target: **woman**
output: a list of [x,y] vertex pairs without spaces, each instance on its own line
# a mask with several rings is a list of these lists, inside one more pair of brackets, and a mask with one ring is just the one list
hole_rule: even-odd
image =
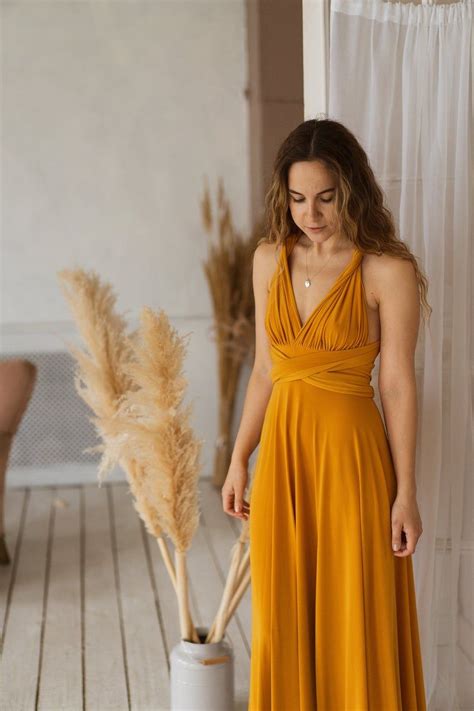
[[[396,238],[394,225],[364,151],[352,133],[336,121],[325,119],[302,122],[285,140],[278,153],[266,202],[267,216],[266,236],[256,247],[253,264],[256,323],[256,353],[232,460],[222,492],[224,510],[230,515],[249,520],[252,587],[252,641],[249,711],[424,711],[426,706],[411,555],[423,530],[416,499],[415,460],[417,409],[414,361],[421,303],[429,314],[427,283],[407,245]],[[374,401],[370,380],[375,358],[380,352],[379,389],[385,423]],[[249,457],[260,440],[250,504],[244,497]]]

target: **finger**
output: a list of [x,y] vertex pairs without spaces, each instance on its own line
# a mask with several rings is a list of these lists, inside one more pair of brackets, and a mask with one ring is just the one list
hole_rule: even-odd
[[223,509],[227,514],[232,515],[236,517],[243,518],[242,514],[249,515],[249,504],[242,496],[242,500],[240,511],[236,512],[235,510],[235,506],[237,502],[237,497],[234,490],[228,490],[226,491],[222,489],[221,491],[223,504]]
[[405,557],[411,555],[415,552],[416,546],[411,550],[407,547],[402,550],[395,552],[394,553],[395,556],[400,557]]
[[245,519],[249,517],[250,513],[249,511],[243,510],[240,512],[235,512],[235,511],[233,507],[227,511],[225,512],[236,518]]
[[406,539],[406,549],[409,555],[414,552],[417,540],[418,537],[414,528],[409,527],[404,530],[405,535]]
[[243,496],[244,492],[243,489],[237,489],[233,491],[235,491],[234,502],[234,511],[238,513],[242,512],[243,507],[244,505],[244,501]]
[[223,507],[225,512],[229,513],[234,510],[234,494],[233,492],[230,492],[223,494]]
[[[411,555],[415,552],[417,539],[415,533],[411,534],[413,535],[408,534],[406,538],[406,543],[402,539],[402,546],[400,550],[393,554],[399,557],[405,557]],[[405,538],[406,534],[404,530],[402,534]]]
[[411,553],[409,553],[407,549],[405,549],[400,551],[394,552],[394,556],[399,557],[406,557],[409,555],[411,555]]
[[231,491],[231,493],[222,495],[222,504],[224,507],[224,511],[229,511],[229,510],[234,508],[234,495]]
[[401,550],[402,546],[401,534],[402,530],[402,524],[397,522],[392,522],[392,550],[397,551]]
[[239,512],[235,512],[235,508],[233,509],[233,513],[236,517],[243,518],[248,518],[250,514],[250,510],[249,506],[244,503],[243,503],[240,511]]

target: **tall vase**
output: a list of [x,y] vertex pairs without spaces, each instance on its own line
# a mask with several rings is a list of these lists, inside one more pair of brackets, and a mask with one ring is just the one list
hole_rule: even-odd
[[[172,649],[170,657],[170,677],[171,711],[234,711],[234,658],[232,646],[226,635],[220,642],[208,643],[197,643],[181,639]],[[209,629],[197,626],[196,630],[200,640],[205,640]]]

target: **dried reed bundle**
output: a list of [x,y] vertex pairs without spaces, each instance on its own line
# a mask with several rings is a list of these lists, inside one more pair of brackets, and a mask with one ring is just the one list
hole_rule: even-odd
[[[126,337],[126,321],[114,311],[116,298],[109,284],[103,284],[96,273],[78,269],[59,271],[61,288],[69,304],[86,348],[84,352],[70,343],[68,347],[76,360],[75,386],[78,393],[96,415],[92,419],[103,444],[88,450],[103,452],[99,468],[99,484],[117,461],[126,472],[135,507],[150,534],[156,537],[164,562],[179,599],[181,628],[185,635],[199,642],[196,631],[192,623],[187,602],[187,582],[182,552],[177,557],[179,570],[177,576],[162,530],[167,524],[165,510],[165,524],[162,523],[163,508],[155,490],[150,494],[145,468],[137,463],[135,453],[131,448],[122,449],[119,443],[128,441],[128,433],[116,419],[138,387],[130,370],[131,361],[135,357],[134,337]],[[173,387],[169,388],[176,396],[184,385],[178,378]],[[187,536],[179,535],[179,546],[183,544]]]
[[170,324],[164,310],[154,313],[149,307],[141,311],[141,325],[137,336],[130,346],[134,356],[125,368],[136,386],[135,390],[125,393],[115,417],[107,423],[107,431],[112,435],[109,445],[111,459],[136,459],[145,473],[144,488],[146,501],[156,514],[162,528],[175,546],[176,585],[182,638],[199,640],[191,620],[188,598],[188,580],[186,568],[186,554],[199,523],[198,490],[197,486],[200,469],[199,457],[203,441],[196,439],[189,423],[192,406],[181,404],[188,383],[182,374],[183,363],[186,350],[185,340]]
[[[255,230],[249,239],[244,239],[234,228],[229,204],[225,196],[221,179],[218,188],[218,208],[220,212],[217,222],[218,241],[210,244],[208,257],[203,264],[210,291],[214,312],[214,321],[210,336],[216,341],[218,350],[218,384],[219,400],[218,433],[214,463],[213,482],[217,487],[222,485],[228,470],[231,454],[231,432],[237,389],[243,363],[248,357],[253,358],[254,340],[254,306],[251,271],[253,253],[260,230]],[[201,206],[203,224],[208,234],[212,233],[214,223],[208,187],[206,187]]]

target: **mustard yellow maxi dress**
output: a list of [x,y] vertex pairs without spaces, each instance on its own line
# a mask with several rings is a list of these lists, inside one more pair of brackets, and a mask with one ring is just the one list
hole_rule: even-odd
[[252,618],[249,711],[425,711],[426,705],[411,555],[398,559],[391,549],[391,506],[396,495],[396,478],[383,420],[372,395],[371,374],[381,341],[368,342],[368,320],[360,266],[363,254],[355,248],[352,259],[304,324],[300,322],[287,259],[298,236],[290,235],[280,252],[279,266],[272,278],[265,321],[271,349],[273,387],[263,424],[252,484],[249,515]]

